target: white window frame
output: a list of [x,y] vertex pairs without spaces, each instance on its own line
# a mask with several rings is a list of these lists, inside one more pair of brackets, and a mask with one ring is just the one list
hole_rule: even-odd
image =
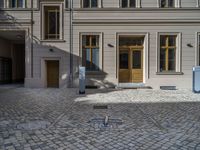
[[[91,3],[90,2],[90,7],[87,8],[102,8],[102,0],[97,0],[98,4],[97,7],[91,7]],[[83,3],[84,5],[84,0],[81,0],[81,8],[85,8],[82,6],[84,6]],[[90,1],[91,0],[89,0],[89,1]]]
[[[134,8],[140,8],[141,6],[141,0],[136,0],[136,7]],[[122,0],[120,0],[120,8],[122,8]],[[129,5],[131,3],[129,1],[131,0],[127,0],[128,2]],[[125,7],[128,8],[133,8],[129,6],[130,7]]]
[[[174,8],[180,8],[181,6],[181,0],[174,0],[175,2],[175,7]],[[157,0],[158,8],[162,8],[161,5],[161,0]],[[173,8],[174,7],[167,7],[169,8]]]
[[[42,22],[41,27],[42,30],[41,35],[41,39],[47,41],[54,41],[63,40],[63,3],[51,3],[41,2],[41,24]],[[59,39],[45,39],[45,18],[44,18],[45,16],[44,11],[44,7],[48,6],[46,7],[51,6],[56,6],[60,7],[60,19],[59,17],[60,21],[60,34]]]
[[103,33],[101,32],[80,32],[79,37],[80,35],[79,40],[79,56],[81,59],[79,63],[79,65],[82,65],[82,50],[83,52],[82,43],[82,37],[85,35],[99,35],[99,71],[86,71],[89,72],[99,72],[103,71]]
[[[181,52],[182,46],[181,48],[182,42],[182,33],[178,32],[158,32],[157,35],[157,72],[160,73],[169,73],[172,71],[167,71],[161,72],[160,69],[160,36],[165,35],[173,35],[177,36],[176,43],[176,64],[175,73],[180,73],[181,71]],[[174,73],[173,71],[172,73]]]
[[200,7],[200,0],[197,0],[197,7]]

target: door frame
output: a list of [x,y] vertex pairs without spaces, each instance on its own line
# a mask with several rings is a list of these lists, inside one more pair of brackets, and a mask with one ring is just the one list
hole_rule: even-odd
[[117,33],[116,34],[116,42],[117,40],[116,45],[116,78],[118,83],[120,83],[119,80],[119,40],[120,36],[144,36],[143,54],[143,83],[146,83],[149,78],[149,33],[147,32],[127,32],[129,33],[125,32],[119,32]]
[[60,79],[61,73],[61,58],[60,57],[46,58],[47,57],[41,59],[41,78],[42,82],[40,83],[43,83],[43,86],[41,86],[47,88],[47,66],[46,62],[49,61],[58,61],[59,63],[59,84],[58,89],[60,87],[61,83],[61,77]]

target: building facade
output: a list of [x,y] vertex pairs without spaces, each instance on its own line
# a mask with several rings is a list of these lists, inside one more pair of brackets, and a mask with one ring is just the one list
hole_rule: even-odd
[[75,0],[71,1],[63,0],[36,0],[32,1],[20,0],[2,0],[0,3],[1,10],[0,11],[0,71],[1,69],[0,79],[1,83],[23,81],[26,87],[74,87],[78,85],[78,78],[79,66],[86,66],[86,85],[103,87],[124,86],[149,86],[153,88],[159,88],[162,86],[174,86],[179,89],[192,89],[192,67],[200,65],[200,4],[199,0],[108,0]]

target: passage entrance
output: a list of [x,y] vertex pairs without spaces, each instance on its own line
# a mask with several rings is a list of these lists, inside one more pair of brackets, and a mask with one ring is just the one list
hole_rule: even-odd
[[144,37],[137,37],[120,36],[119,41],[119,82],[122,83],[139,83],[143,82],[143,49]]

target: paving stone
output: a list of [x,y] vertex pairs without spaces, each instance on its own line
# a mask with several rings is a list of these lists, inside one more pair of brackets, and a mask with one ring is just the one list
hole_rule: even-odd
[[[123,90],[105,89],[87,90],[85,95],[81,96],[77,94],[78,89],[44,89],[10,88],[0,87],[0,149],[14,149],[18,150],[37,149],[35,150],[76,149],[106,150],[113,149],[149,149],[147,150],[156,149],[200,149],[200,96],[187,90],[166,91],[156,90]],[[104,127],[104,121],[108,115],[108,124],[110,120],[122,120],[121,124],[114,123],[110,126]],[[107,105],[109,109],[93,109],[93,105]],[[91,124],[90,119],[101,119],[100,123]],[[39,122],[48,122],[47,126],[42,124],[41,128],[36,128]],[[25,124],[30,125],[30,128],[17,128],[21,124]]]

